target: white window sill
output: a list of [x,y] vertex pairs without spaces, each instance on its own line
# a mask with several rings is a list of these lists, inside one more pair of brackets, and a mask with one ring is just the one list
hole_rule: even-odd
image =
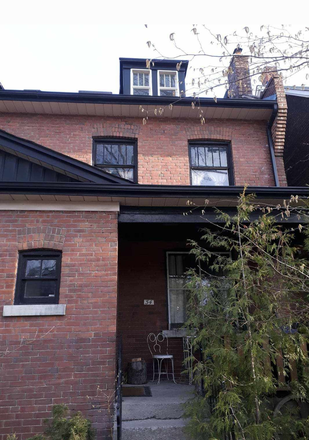
[[60,316],[64,316],[66,313],[66,304],[39,304],[37,305],[5,305],[3,308],[3,317],[29,316],[51,316],[55,315]]

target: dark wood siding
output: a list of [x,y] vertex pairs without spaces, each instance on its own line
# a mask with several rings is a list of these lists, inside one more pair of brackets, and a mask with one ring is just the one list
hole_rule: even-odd
[[77,180],[63,174],[54,171],[41,165],[31,162],[27,160],[0,150],[0,181],[5,182],[76,182]]
[[284,158],[287,180],[289,186],[305,186],[309,184],[309,112],[309,97],[304,97],[287,95],[288,110],[286,136],[285,143]]

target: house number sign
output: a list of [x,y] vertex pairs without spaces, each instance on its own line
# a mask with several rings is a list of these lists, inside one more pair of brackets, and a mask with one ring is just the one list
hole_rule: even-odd
[[149,306],[154,305],[154,300],[146,299],[144,299],[144,305],[148,305]]

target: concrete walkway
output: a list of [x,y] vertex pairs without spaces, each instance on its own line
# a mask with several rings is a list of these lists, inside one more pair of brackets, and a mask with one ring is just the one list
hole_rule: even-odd
[[185,421],[182,417],[183,411],[183,403],[193,396],[194,386],[175,384],[171,382],[162,382],[159,385],[150,381],[146,386],[150,386],[153,397],[127,397],[123,398],[122,415],[122,436],[123,440],[154,440],[158,439],[163,440],[188,440],[183,431],[185,425]]

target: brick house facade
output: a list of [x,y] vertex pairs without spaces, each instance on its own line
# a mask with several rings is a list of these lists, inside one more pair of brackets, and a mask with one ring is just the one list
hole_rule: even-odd
[[[1,363],[0,440],[15,432],[22,440],[41,432],[43,420],[50,415],[52,404],[65,403],[73,410],[80,410],[93,421],[99,439],[108,438],[111,430],[115,383],[116,337],[121,335],[123,340],[124,369],[132,357],[139,356],[151,361],[145,340],[148,333],[172,329],[167,288],[166,254],[185,254],[187,238],[198,238],[203,224],[199,211],[188,217],[182,216],[188,199],[201,206],[209,198],[208,217],[214,219],[213,207],[234,208],[238,194],[246,184],[261,200],[280,200],[289,195],[282,158],[281,138],[284,134],[284,106],[279,99],[250,99],[242,96],[214,100],[203,98],[198,104],[204,110],[205,123],[201,124],[198,108],[192,109],[192,98],[184,98],[185,90],[173,86],[176,62],[155,62],[157,71],[152,73],[152,88],[145,77],[128,85],[135,73],[148,75],[144,60],[121,60],[121,86],[119,95],[34,92],[0,90],[0,216],[1,294],[0,341]],[[26,270],[22,274],[21,256],[41,263],[40,287],[44,282],[43,266],[50,258],[44,250],[58,252],[61,257],[61,275],[49,281],[60,285],[58,302],[27,304],[27,290],[34,282]],[[230,179],[228,185],[192,185],[193,167],[190,148],[206,148],[230,148],[229,164],[221,167]],[[134,145],[134,164],[123,162],[122,171],[114,164],[107,169],[94,167],[100,147],[108,145]],[[176,376],[180,378],[183,357],[181,338],[172,338],[170,346],[176,361]],[[16,278],[23,287],[24,303],[16,302]],[[278,78],[268,80],[279,96]],[[121,173],[135,173],[136,181],[122,178]],[[133,95],[139,89],[148,91],[146,96]],[[161,72],[172,77],[161,84]],[[143,300],[154,299],[154,306],[145,306]],[[186,63],[178,75],[185,77]],[[170,92],[184,97],[176,100]],[[201,167],[198,171],[208,173],[208,169]]]

